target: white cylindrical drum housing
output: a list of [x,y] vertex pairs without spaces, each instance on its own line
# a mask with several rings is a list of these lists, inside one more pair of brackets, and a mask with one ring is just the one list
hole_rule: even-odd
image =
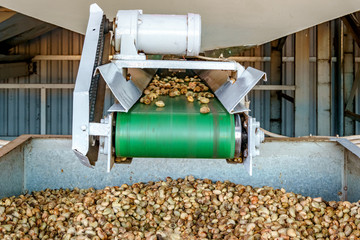
[[[120,44],[121,40],[116,38],[121,38],[122,34],[130,33],[134,37],[136,49],[147,54],[168,54],[194,56],[198,55],[200,51],[201,41],[201,18],[199,14],[177,15],[166,15],[144,14],[140,11],[137,12],[137,24],[134,24],[135,16],[126,11],[118,11],[115,32],[115,49],[120,49],[120,47],[116,45]],[[123,20],[129,19],[130,23]],[[133,10],[132,13],[136,14]]]

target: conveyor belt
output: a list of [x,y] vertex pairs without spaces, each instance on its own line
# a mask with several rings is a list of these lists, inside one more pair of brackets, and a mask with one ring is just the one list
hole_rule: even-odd
[[217,99],[213,98],[208,105],[212,112],[205,114],[200,113],[200,104],[196,99],[193,103],[187,102],[185,96],[180,96],[173,98],[166,96],[159,96],[157,100],[161,100],[165,102],[165,108],[158,108],[153,101],[149,106],[138,102],[133,107],[128,113],[117,113],[116,122],[115,143],[116,155],[119,157],[152,157],[175,158],[233,158],[235,150],[235,129],[234,116],[229,114]]

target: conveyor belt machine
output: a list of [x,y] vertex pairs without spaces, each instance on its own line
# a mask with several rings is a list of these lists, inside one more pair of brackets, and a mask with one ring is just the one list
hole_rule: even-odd
[[[99,153],[107,155],[107,167],[109,172],[117,158],[222,158],[232,162],[242,162],[251,176],[252,172],[252,157],[259,154],[258,148],[264,137],[258,122],[247,114],[249,110],[245,105],[245,97],[254,86],[262,79],[266,80],[265,73],[250,67],[246,69],[237,62],[229,61],[199,61],[196,57],[200,53],[201,37],[201,19],[199,14],[175,15],[165,15],[143,14],[142,10],[119,10],[113,23],[108,20],[98,5],[92,4],[74,92],[73,111],[72,149],[84,165],[92,168],[98,158]],[[171,70],[190,71],[201,79],[215,95],[215,99],[209,103],[210,113],[204,114],[199,113],[200,103],[190,103],[180,97],[165,100],[166,106],[160,110],[154,104],[146,105],[138,103],[143,91],[158,70]],[[115,102],[107,111],[107,115],[103,118],[103,109],[106,84],[115,98]],[[150,55],[161,55],[182,56],[172,60],[150,60]],[[109,63],[109,56],[111,51],[115,53]]]

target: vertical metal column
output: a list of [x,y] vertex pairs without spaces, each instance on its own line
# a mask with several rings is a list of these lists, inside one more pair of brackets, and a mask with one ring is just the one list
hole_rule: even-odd
[[331,134],[331,63],[330,40],[330,22],[326,22],[317,26],[317,135],[327,136]]
[[[43,88],[40,91],[40,134],[46,134],[47,120],[46,103],[46,90],[47,89]],[[40,83],[51,83],[49,82],[51,79],[47,77],[49,72],[48,69],[50,62],[48,61],[43,61],[45,60],[41,61],[40,60],[39,69]],[[46,55],[50,54],[48,46],[48,38],[45,37],[41,37],[40,42],[40,54],[45,55]]]
[[[287,136],[292,137],[294,136],[295,124],[295,108],[294,101],[295,91],[284,91],[284,94],[292,98],[293,101],[285,100],[282,101],[282,133]],[[282,82],[283,85],[295,85],[295,74],[294,72],[295,66],[294,62],[288,62],[284,61],[283,64],[282,75],[283,73]],[[290,58],[294,59],[295,45],[295,34],[287,36],[287,40],[284,46],[283,53],[285,58]]]
[[310,67],[309,58],[309,48],[310,44],[309,39],[309,29],[307,29],[296,33],[295,40],[295,83],[296,87],[295,98],[295,136],[302,136],[309,135],[310,127],[310,82],[309,71]]
[[[270,91],[263,91],[263,95],[264,99],[262,102],[262,106],[264,107],[263,114],[262,114],[264,117],[264,122],[261,122],[262,125],[264,129],[270,129],[270,105],[271,107],[270,98]],[[271,53],[271,44],[269,43],[267,43],[263,45],[263,56],[269,56]],[[270,66],[270,62],[264,62],[263,65],[264,66],[263,69],[265,72],[269,73],[271,68]]]
[[46,134],[46,124],[47,126],[46,117],[46,88],[41,88],[41,108],[40,115],[41,113],[40,123],[41,127],[40,128],[40,134]]
[[[349,99],[351,92],[351,90],[354,80],[354,53],[353,55],[354,49],[353,38],[351,32],[346,26],[343,31],[344,31],[343,47],[344,65],[343,69],[344,85],[344,100],[348,99],[349,103],[345,103],[347,104],[347,109],[344,110],[349,110],[354,113],[354,99]],[[353,119],[346,117],[344,119],[344,135],[350,135],[354,134],[354,130],[355,128]]]
[[[279,50],[279,40],[271,41],[271,50],[270,73],[270,83],[273,85],[281,85],[282,67],[282,46]],[[281,134],[281,126],[282,122],[281,113],[282,110],[281,101],[277,91],[270,91],[270,105],[271,109],[270,116],[270,131],[276,133]]]
[[334,43],[333,41],[335,52],[335,56],[337,60],[335,66],[335,76],[333,80],[332,89],[333,120],[334,122],[333,127],[333,131],[332,135],[338,134],[339,136],[343,136],[344,132],[344,110],[343,87],[343,77],[342,73],[343,61],[343,27],[341,19],[335,20],[335,24]]
[[[263,102],[263,92],[265,91],[253,91],[249,94],[250,98],[250,105],[252,113],[251,115],[257,119],[261,123],[265,122],[264,121],[264,116],[263,111],[264,105],[262,104]],[[261,57],[261,52],[262,48],[261,46],[257,46],[253,48],[252,48],[250,53],[252,56]],[[255,68],[258,69],[263,69],[262,67],[262,63],[260,62],[255,62],[250,64],[250,66]]]

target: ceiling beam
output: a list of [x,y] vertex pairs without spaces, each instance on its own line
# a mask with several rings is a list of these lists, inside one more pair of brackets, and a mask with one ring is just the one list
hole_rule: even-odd
[[21,33],[13,37],[2,42],[1,43],[0,49],[0,53],[5,53],[11,48],[27,41],[31,40],[57,28],[56,26],[42,22],[36,26],[33,27],[24,32]]
[[360,28],[359,19],[354,15],[356,14],[350,14],[341,18],[341,19],[346,26],[350,31],[352,35],[358,46],[359,48],[360,46]]
[[17,45],[25,42],[35,38],[52,30],[56,28],[56,26],[21,14],[16,14],[11,17],[0,23],[0,53],[7,53],[9,49]]
[[18,77],[27,76],[33,73],[32,66],[32,64],[30,64],[27,62],[18,62],[16,63],[6,63],[0,64],[0,80],[4,80],[9,78]]
[[16,12],[6,8],[2,7],[0,7],[0,23],[6,20],[16,14]]
[[24,55],[8,55],[0,54],[0,63],[5,63],[18,62],[22,61],[31,62],[32,56]]

